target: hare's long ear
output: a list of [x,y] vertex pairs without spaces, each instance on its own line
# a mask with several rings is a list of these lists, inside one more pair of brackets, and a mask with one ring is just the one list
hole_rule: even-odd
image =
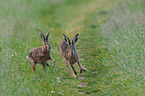
[[40,36],[44,43],[45,40],[45,36],[40,30]]
[[76,35],[72,41],[72,43],[74,46],[76,42],[77,42],[79,34],[76,34]]
[[46,39],[45,37],[46,41],[48,41],[50,31],[48,31],[46,35]]
[[71,44],[70,40],[67,36],[63,34],[63,37],[65,41],[66,42],[70,45]]

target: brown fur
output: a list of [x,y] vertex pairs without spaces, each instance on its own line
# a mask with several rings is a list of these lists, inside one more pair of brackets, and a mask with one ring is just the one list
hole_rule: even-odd
[[[43,65],[43,68],[45,68],[45,66],[49,66],[49,63],[48,65],[47,60],[51,60],[52,62],[53,67],[55,68],[54,61],[50,55],[50,51],[51,47],[49,42],[48,41],[49,31],[46,36],[46,38],[42,32],[40,32],[41,37],[43,41],[43,46],[35,48],[29,51],[28,58],[31,65],[33,69],[34,72],[35,70],[36,64],[39,63]],[[44,72],[44,69],[43,70]]]
[[76,35],[72,41],[71,43],[69,39],[69,38],[63,34],[64,38],[64,41],[60,42],[59,47],[59,51],[62,56],[64,59],[66,63],[70,69],[73,76],[76,78],[77,73],[74,68],[73,65],[73,64],[78,63],[78,64],[80,67],[80,73],[82,73],[82,71],[86,71],[86,70],[81,64],[79,60],[79,56],[77,51],[75,47],[75,43],[77,42],[78,38],[78,34]]

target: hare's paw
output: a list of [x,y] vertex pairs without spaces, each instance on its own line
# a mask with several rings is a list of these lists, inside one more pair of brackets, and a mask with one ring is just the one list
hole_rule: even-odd
[[51,65],[47,63],[46,66],[50,66]]
[[76,74],[73,72],[70,73],[72,74],[74,78],[77,78]]
[[74,71],[75,75],[77,75],[77,73],[78,72]]
[[83,72],[81,71],[86,71],[86,68],[81,68],[80,71],[81,74]]

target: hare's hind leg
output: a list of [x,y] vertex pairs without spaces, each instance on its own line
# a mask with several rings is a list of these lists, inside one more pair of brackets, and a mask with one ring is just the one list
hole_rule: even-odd
[[37,63],[33,63],[35,62],[30,58],[29,57],[29,61],[32,67],[34,73],[35,70],[36,64]]
[[86,71],[86,67],[85,69],[80,62],[79,60],[78,63],[78,64],[80,68],[80,73],[82,73],[82,71]]
[[74,71],[68,62],[68,59],[67,61],[64,57],[64,59],[66,63],[70,69],[71,70],[71,74],[72,74],[74,78],[77,78],[76,73],[75,75]]

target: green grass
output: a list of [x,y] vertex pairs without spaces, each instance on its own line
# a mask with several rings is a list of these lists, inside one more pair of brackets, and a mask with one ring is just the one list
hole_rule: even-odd
[[[37,95],[47,96],[51,95],[55,96],[62,95],[66,96],[70,95],[71,96],[86,95],[97,96],[95,95],[120,96],[143,96],[145,93],[144,91],[145,87],[145,64],[145,45],[144,41],[145,31],[145,0],[108,0],[60,0],[37,0],[33,1],[27,0],[13,0],[15,1],[7,0],[1,0],[0,7],[0,30],[1,28],[0,37],[1,42],[0,47],[0,95],[3,96],[22,96],[26,95],[31,96],[39,96]],[[83,72],[82,74],[78,74],[78,77],[85,77],[85,79],[80,80],[72,77],[69,69],[63,60],[58,51],[58,46],[62,39],[63,40],[62,34],[65,34],[72,39],[76,33],[80,33],[79,40],[76,44],[76,47],[78,51],[80,56],[84,60],[81,60],[82,65],[87,69],[87,72]],[[51,54],[53,58],[56,62],[56,71],[51,66],[46,68],[44,73],[42,71],[42,66],[38,64],[36,67],[36,72],[33,74],[32,69],[26,57],[30,49],[37,47],[42,46],[42,40],[40,39],[39,30],[45,33],[49,30],[51,31],[49,39],[52,47]],[[79,87],[78,85],[85,82],[86,87]],[[76,63],[75,68],[79,73],[79,68]],[[80,92],[85,92],[82,94],[78,93]],[[47,61],[50,63],[52,61]],[[50,92],[54,91],[54,93]]]

